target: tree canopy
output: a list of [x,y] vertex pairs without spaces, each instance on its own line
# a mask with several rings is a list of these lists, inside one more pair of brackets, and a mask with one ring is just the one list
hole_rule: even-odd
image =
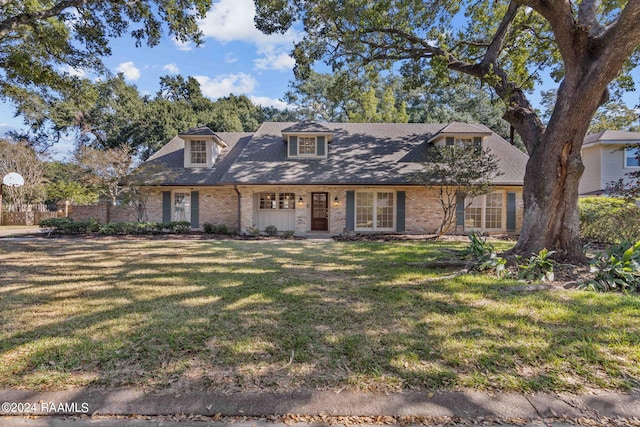
[[19,106],[24,114],[37,113],[43,102],[61,96],[77,96],[85,82],[76,75],[79,70],[105,74],[102,58],[111,54],[109,39],[129,34],[138,46],[144,43],[153,47],[160,42],[162,34],[166,33],[181,41],[201,42],[202,35],[196,19],[204,17],[211,5],[211,0],[142,0],[131,2],[100,0],[8,0],[0,2],[0,96],[13,101]]
[[[304,27],[304,38],[294,47],[295,73],[298,78],[306,79],[316,61],[323,60],[335,70],[358,75],[368,66],[389,73],[398,69],[415,88],[428,83],[441,86],[455,73],[465,74],[481,81],[503,101],[503,117],[518,132],[530,157],[524,179],[524,224],[514,252],[528,254],[545,248],[556,251],[562,259],[582,259],[577,202],[577,187],[583,171],[580,149],[592,118],[599,107],[620,91],[632,88],[633,82],[626,72],[637,66],[640,53],[640,0],[618,0],[546,1],[534,0],[488,1],[412,0],[400,2],[385,0],[375,2],[327,0],[304,2],[293,0],[255,0],[257,6],[256,25],[265,33],[284,32],[297,21]],[[548,73],[559,83],[557,100],[547,124],[543,122],[539,114],[529,101],[528,94]]]

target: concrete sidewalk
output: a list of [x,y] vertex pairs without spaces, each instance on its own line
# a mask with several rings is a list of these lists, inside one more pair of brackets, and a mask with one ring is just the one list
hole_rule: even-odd
[[[14,425],[37,426],[68,425],[56,423],[62,414],[95,417],[82,419],[74,417],[73,425],[126,425],[113,423],[124,421],[115,419],[100,419],[100,416],[126,416],[130,415],[153,416],[188,414],[210,417],[263,417],[293,414],[329,417],[350,416],[370,417],[383,416],[398,418],[413,416],[418,417],[502,420],[507,426],[511,419],[531,420],[532,425],[550,425],[549,421],[581,417],[597,419],[602,417],[636,419],[640,426],[640,394],[604,393],[589,395],[534,394],[526,395],[503,393],[460,392],[440,393],[411,392],[382,395],[356,392],[300,391],[285,393],[242,393],[225,395],[196,392],[177,394],[145,393],[141,391],[124,389],[107,391],[91,390],[79,390],[55,392],[36,392],[12,390],[0,390],[1,416],[17,415],[0,419],[0,425],[8,420]],[[18,413],[20,409],[31,415],[43,415],[43,418],[24,418]],[[49,423],[37,425],[36,420]],[[259,421],[248,421],[252,426]],[[542,418],[548,421],[540,424]],[[204,425],[200,422],[192,425]]]

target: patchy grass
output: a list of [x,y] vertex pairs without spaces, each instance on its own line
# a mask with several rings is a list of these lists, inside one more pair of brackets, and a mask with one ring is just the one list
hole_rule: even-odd
[[518,391],[561,391],[582,392],[594,389],[630,390],[640,376],[640,297],[573,291],[506,293],[499,288],[518,283],[472,274],[442,279],[452,271],[430,270],[409,263],[452,258],[452,250],[464,247],[466,242],[437,242],[352,243],[289,241],[199,241],[36,240],[30,241],[0,241],[0,388],[55,390],[86,386],[224,390],[284,390],[309,387],[327,389],[347,388],[374,391],[456,389]]

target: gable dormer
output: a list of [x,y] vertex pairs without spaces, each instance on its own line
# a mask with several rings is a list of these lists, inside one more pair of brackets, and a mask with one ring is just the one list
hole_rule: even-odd
[[287,158],[326,158],[328,154],[328,144],[332,141],[333,133],[330,129],[320,124],[309,122],[301,122],[293,125],[282,130],[282,136],[287,145]]
[[191,167],[210,168],[214,165],[216,160],[223,148],[227,147],[227,144],[221,139],[210,129],[206,126],[198,126],[178,135],[184,142],[184,168]]
[[429,139],[428,142],[437,146],[465,146],[472,147],[479,149],[482,147],[484,138],[489,137],[492,133],[489,129],[483,126],[456,122],[452,122],[443,128]]

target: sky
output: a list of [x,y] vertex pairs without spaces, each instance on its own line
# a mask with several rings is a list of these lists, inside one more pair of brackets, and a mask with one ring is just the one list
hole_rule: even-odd
[[[289,56],[294,44],[301,36],[292,29],[286,33],[267,36],[255,28],[253,20],[255,13],[254,0],[217,0],[208,14],[199,24],[204,36],[204,44],[198,47],[191,43],[183,44],[166,35],[158,46],[150,48],[145,45],[136,49],[134,40],[129,37],[111,40],[112,55],[103,59],[110,72],[117,73],[122,72],[127,82],[137,86],[140,93],[154,95],[159,88],[160,76],[178,74],[195,77],[201,85],[203,94],[214,100],[232,93],[236,95],[246,94],[255,104],[280,108],[286,108],[286,103],[281,100],[288,88],[288,82],[293,79],[294,60]],[[14,116],[14,110],[11,104],[0,103],[0,133],[24,127],[22,118]],[[53,148],[57,151],[55,157],[64,157],[73,144],[62,143]],[[67,69],[71,73],[84,74],[78,70]]]
[[[289,55],[295,42],[303,37],[293,29],[284,34],[266,35],[256,29],[253,22],[255,11],[253,0],[214,0],[213,8],[199,24],[204,36],[204,44],[198,47],[191,43],[183,44],[166,35],[158,46],[151,48],[144,46],[136,49],[134,40],[129,37],[111,40],[112,55],[103,59],[105,64],[112,73],[123,73],[127,82],[136,85],[141,94],[155,95],[159,87],[159,77],[169,74],[178,74],[195,77],[201,85],[203,93],[213,100],[231,94],[248,96],[255,104],[283,108],[287,105],[281,100],[288,88],[288,84],[293,78],[294,61]],[[24,127],[22,119],[15,116],[12,104],[0,103],[0,133]],[[54,159],[67,158],[73,142],[67,141],[55,145]],[[549,81],[529,96],[535,107],[540,101],[540,91],[557,87]],[[627,94],[625,101],[630,108],[639,104],[638,92]],[[634,75],[636,83],[640,88],[640,72],[636,69]],[[76,70],[68,69],[72,73],[84,74]]]

